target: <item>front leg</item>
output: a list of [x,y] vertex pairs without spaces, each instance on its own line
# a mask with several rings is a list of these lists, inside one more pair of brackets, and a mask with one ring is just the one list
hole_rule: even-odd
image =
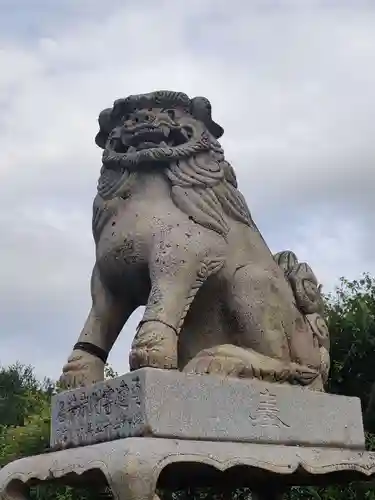
[[63,368],[63,373],[60,379],[61,386],[67,388],[90,385],[96,382],[104,380],[104,368],[109,353],[112,347],[125,323],[136,307],[130,292],[128,296],[115,297],[102,282],[98,268],[95,265],[92,275],[91,283],[92,305],[90,312],[80,335],[67,362]]
[[178,365],[177,346],[179,333],[182,327],[185,318],[197,292],[207,278],[218,271],[222,266],[224,262],[222,258],[206,256],[200,259],[196,254],[186,255],[180,255],[176,252],[166,266],[165,260],[155,259],[151,267],[151,290],[144,315],[132,344],[129,362],[131,371],[145,366],[167,369],[177,369]]

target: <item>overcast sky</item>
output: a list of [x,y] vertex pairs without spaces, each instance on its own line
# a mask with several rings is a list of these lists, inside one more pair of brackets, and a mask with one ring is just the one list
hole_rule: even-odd
[[[90,306],[89,278],[94,260],[94,246],[91,235],[91,207],[101,163],[101,151],[94,145],[98,113],[117,98],[158,89],[181,90],[192,96],[204,95],[212,101],[214,118],[226,129],[221,142],[238,175],[239,183],[256,221],[273,251],[293,249],[300,258],[309,262],[327,291],[343,276],[355,278],[365,271],[375,274],[374,212],[375,208],[375,1],[315,0],[275,1],[263,0],[127,0],[0,0],[0,326],[0,364],[19,362],[36,365],[37,375],[56,378],[82,327]],[[126,326],[109,360],[118,371],[126,371],[129,346],[141,313],[137,311]]]

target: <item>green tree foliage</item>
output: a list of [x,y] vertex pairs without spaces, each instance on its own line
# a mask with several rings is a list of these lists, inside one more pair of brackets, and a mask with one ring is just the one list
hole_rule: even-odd
[[368,407],[371,391],[375,378],[374,364],[375,360],[375,279],[366,274],[359,280],[349,281],[342,278],[339,285],[334,294],[327,296],[327,317],[331,338],[331,352],[332,364],[328,391],[333,393],[360,397],[364,412]]
[[[367,444],[369,449],[375,451],[375,279],[366,273],[359,280],[349,281],[343,278],[334,292],[326,297],[326,318],[331,336],[331,353],[332,365],[327,391],[350,396],[357,396],[361,399],[367,431]],[[32,368],[15,365],[7,368],[0,368],[0,467],[19,457],[41,453],[48,448],[50,417],[50,397],[58,388],[48,380],[38,383]],[[362,499],[375,500],[375,487],[365,483],[341,486],[294,488],[290,494],[290,500],[358,500]],[[98,500],[108,496],[108,491],[98,492],[81,491],[64,488],[43,487],[34,490],[33,495],[34,500],[46,500],[54,497],[59,500]],[[188,497],[197,500],[203,500],[220,497],[219,493],[205,489],[205,490],[182,492],[171,495],[166,492],[160,492],[164,500],[184,500]],[[250,500],[250,493],[246,489],[236,491],[235,500]],[[106,367],[106,378],[117,376],[111,367]]]
[[39,412],[40,406],[45,397],[52,393],[54,385],[49,379],[45,379],[42,383],[38,382],[34,374],[32,367],[28,366],[26,367],[19,364],[15,364],[7,368],[0,368],[0,426],[24,425],[25,420],[28,415],[34,414]]
[[31,455],[45,450],[48,445],[50,414],[49,401],[54,389],[52,382],[47,379],[41,383],[36,379],[32,368],[17,364],[6,368],[0,368],[0,467],[19,457]]

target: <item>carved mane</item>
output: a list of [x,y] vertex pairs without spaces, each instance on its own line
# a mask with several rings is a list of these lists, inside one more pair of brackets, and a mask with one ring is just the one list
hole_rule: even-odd
[[176,206],[184,212],[196,222],[219,233],[225,237],[229,231],[229,227],[225,218],[225,214],[231,218],[251,227],[255,227],[245,200],[237,188],[236,176],[231,166],[225,159],[220,145],[215,141],[210,152],[198,155],[170,164],[166,170],[166,174],[171,183],[171,196]]
[[[169,179],[171,186],[171,197],[176,206],[194,220],[195,222],[226,236],[229,230],[225,215],[244,224],[257,229],[253,221],[246,202],[242,194],[238,191],[236,178],[233,168],[225,159],[220,145],[215,141],[211,151],[167,164],[164,168],[165,175]],[[119,197],[126,198],[130,195],[138,172],[123,168],[121,172],[103,167],[101,173],[98,188],[99,195],[105,199]]]

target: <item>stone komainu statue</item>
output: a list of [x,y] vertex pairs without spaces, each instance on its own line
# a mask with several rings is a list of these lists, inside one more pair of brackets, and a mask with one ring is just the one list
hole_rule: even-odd
[[69,387],[89,384],[103,379],[106,359],[126,321],[138,306],[145,305],[145,312],[132,344],[129,366],[132,370],[147,366],[201,374],[210,373],[304,385],[321,391],[329,369],[328,332],[322,316],[322,300],[315,276],[306,264],[299,264],[293,252],[282,252],[273,257],[252,218],[244,198],[238,189],[234,170],[226,160],[219,142],[223,129],[212,120],[210,102],[201,96],[191,99],[182,92],[158,91],[148,94],[136,95],[115,101],[113,107],[102,112],[99,117],[100,130],[96,138],[97,145],[104,149],[98,190],[93,207],[93,234],[96,245],[96,259],[91,282],[92,307],[80,336],[63,370],[62,383]]

